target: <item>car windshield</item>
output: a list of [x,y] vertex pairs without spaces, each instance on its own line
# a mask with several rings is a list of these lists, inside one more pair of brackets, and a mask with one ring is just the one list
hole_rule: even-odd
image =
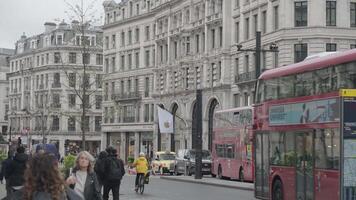
[[163,154],[159,155],[160,160],[175,160],[175,155],[173,154]]
[[[211,159],[211,156],[209,151],[205,150],[203,150],[202,153],[202,159]],[[192,151],[190,152],[191,158],[195,158],[196,154],[196,151]]]

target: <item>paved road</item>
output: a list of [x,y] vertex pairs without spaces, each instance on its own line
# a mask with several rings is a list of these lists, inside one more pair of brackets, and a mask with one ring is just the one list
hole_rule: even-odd
[[[134,180],[135,176],[126,175],[122,182],[120,196],[120,200],[193,200],[191,199],[198,200],[256,200],[253,196],[253,192],[249,191],[233,189],[197,184],[191,183],[187,183],[165,180],[161,179],[157,176],[151,177],[149,185],[146,185],[144,195],[136,194],[133,190]],[[0,187],[0,199],[5,196],[5,186],[3,183]]]
[[150,184],[145,187],[145,191],[143,195],[137,194],[133,191],[134,177],[132,176],[125,176],[122,184],[120,200],[182,200],[191,200],[189,199],[199,200],[255,200],[254,196],[252,191],[248,191],[233,189],[205,185],[190,183],[185,183],[159,179],[159,177],[151,177]]

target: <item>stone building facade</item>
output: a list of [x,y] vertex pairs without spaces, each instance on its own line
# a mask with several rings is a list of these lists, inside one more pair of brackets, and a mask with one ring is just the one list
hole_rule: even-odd
[[[9,86],[9,101],[10,105],[9,118],[13,141],[20,136],[25,144],[29,140],[31,145],[42,142],[44,137],[46,142],[56,143],[62,156],[70,151],[77,151],[82,144],[81,123],[85,123],[86,147],[93,153],[99,153],[101,139],[102,97],[102,66],[103,62],[102,49],[102,30],[96,27],[85,26],[83,35],[81,25],[75,20],[71,24],[62,23],[58,24],[47,22],[43,33],[29,37],[23,35],[16,43],[15,55],[10,59]],[[82,107],[86,105],[87,114],[84,120],[81,120]],[[82,95],[83,87],[87,88],[86,95]],[[86,102],[83,106],[82,99]]]
[[[116,118],[125,116],[125,112],[115,112],[119,109],[112,109],[120,105],[126,105],[119,99],[108,99],[103,105],[114,113],[104,112],[104,115],[115,119],[104,121],[103,130],[110,144],[118,144],[123,156],[136,156],[141,149],[142,143],[141,137],[145,137],[149,133],[152,140],[153,150],[173,150],[195,147],[191,136],[196,132],[193,128],[196,93],[196,89],[203,90],[203,148],[210,149],[212,144],[213,114],[215,110],[249,105],[253,103],[254,90],[256,78],[255,73],[255,59],[254,52],[238,51],[237,44],[244,49],[255,49],[256,30],[262,33],[262,49],[268,49],[272,44],[277,45],[279,52],[261,52],[261,65],[263,71],[303,60],[306,56],[326,51],[342,51],[355,47],[356,2],[352,0],[343,1],[325,0],[302,1],[262,0],[138,0],[125,0],[118,3],[111,1],[105,1],[104,48],[104,57],[108,60],[105,72],[110,79],[107,83],[107,95],[126,93],[128,80],[138,78],[138,85],[132,84],[131,90],[139,93],[136,99],[124,98],[127,102],[134,105],[135,121],[126,123],[122,121],[118,122]],[[175,115],[175,134],[159,134],[156,105],[162,106]],[[143,120],[146,115],[153,116],[147,123]],[[118,136],[118,140],[109,139]],[[149,81],[145,81],[147,76]]]
[[7,78],[6,75],[10,70],[10,57],[14,54],[14,50],[10,49],[0,48],[0,135],[7,134],[8,130],[8,117],[9,105],[8,101],[9,87],[9,83]]

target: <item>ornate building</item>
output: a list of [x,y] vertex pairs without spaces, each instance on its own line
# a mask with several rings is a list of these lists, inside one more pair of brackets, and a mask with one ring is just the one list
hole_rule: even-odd
[[9,104],[8,100],[9,88],[9,83],[7,78],[6,75],[10,70],[10,57],[14,54],[14,50],[12,49],[8,49],[0,48],[0,134],[2,135],[7,133],[8,131],[8,118]]
[[[210,149],[212,144],[213,114],[215,110],[249,105],[253,103],[254,90],[256,78],[255,73],[255,52],[240,51],[237,46],[247,49],[255,49],[256,30],[262,33],[262,49],[268,49],[272,45],[277,45],[279,52],[261,52],[261,65],[264,70],[286,65],[303,60],[306,56],[325,51],[340,51],[353,48],[356,43],[354,37],[356,30],[356,3],[345,1],[340,2],[320,0],[307,1],[257,0],[136,0],[124,0],[119,3],[112,1],[105,1],[104,47],[105,69],[110,81],[106,82],[106,93],[108,97],[104,104],[108,112],[103,112],[107,119],[102,126],[109,144],[117,144],[122,156],[135,156],[142,148],[144,142],[141,138],[149,135],[150,144],[153,144],[153,150],[174,150],[195,147],[192,138],[194,131],[195,90],[200,88],[203,92],[203,148]],[[170,135],[159,133],[155,105],[160,105],[175,115],[175,133]],[[134,90],[135,98],[121,95]],[[132,116],[133,121],[125,121],[121,118]],[[123,96],[124,98],[108,98],[116,95]],[[125,108],[128,104],[130,109]]]
[[[70,25],[63,22],[59,24],[45,22],[45,32],[27,38],[24,34],[16,43],[15,55],[10,59],[10,70],[8,74],[10,85],[10,92],[9,96],[10,108],[9,114],[10,120],[9,124],[12,132],[12,140],[22,136],[23,143],[37,144],[45,141],[57,144],[62,155],[70,151],[77,151],[82,144],[81,123],[84,125],[87,149],[95,153],[99,151],[101,136],[101,122],[102,112],[101,108],[102,98],[102,66],[103,62],[102,49],[102,30],[96,27],[85,26],[83,35],[81,30],[83,30],[77,21],[73,21]],[[83,121],[81,115],[82,107],[86,106],[87,114]],[[86,95],[82,94],[82,87],[86,87]],[[87,102],[83,106],[83,98]]]

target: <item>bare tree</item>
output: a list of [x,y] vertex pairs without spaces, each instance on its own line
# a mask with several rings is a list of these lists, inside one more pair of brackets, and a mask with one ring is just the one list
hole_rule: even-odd
[[[90,52],[101,52],[102,46],[98,45],[101,41],[101,37],[90,38],[87,34],[91,31],[95,31],[91,25],[97,21],[94,14],[95,13],[94,4],[96,0],[90,2],[87,7],[84,5],[83,0],[80,1],[80,4],[72,4],[65,0],[64,1],[70,11],[65,12],[72,21],[72,30],[75,32],[73,42],[79,47],[82,58],[81,65],[75,65],[77,67],[69,66],[62,57],[60,53],[58,58],[60,61],[59,69],[64,72],[69,84],[64,86],[73,91],[75,95],[79,100],[79,105],[80,109],[77,109],[77,105],[73,107],[70,112],[63,112],[62,114],[69,117],[74,121],[77,121],[80,125],[82,141],[82,149],[86,151],[86,133],[89,129],[90,121],[87,115],[90,114],[90,109],[96,101],[90,101],[90,97],[98,91],[92,88],[92,85],[97,84],[102,84],[102,80],[97,80],[96,76],[93,82],[90,79],[90,75],[95,74],[102,71],[102,65],[100,68],[94,67],[90,65]],[[78,79],[80,80],[78,87],[76,83]],[[71,84],[75,81],[74,88]],[[103,59],[101,54],[101,66]],[[59,45],[57,49],[60,49]]]

